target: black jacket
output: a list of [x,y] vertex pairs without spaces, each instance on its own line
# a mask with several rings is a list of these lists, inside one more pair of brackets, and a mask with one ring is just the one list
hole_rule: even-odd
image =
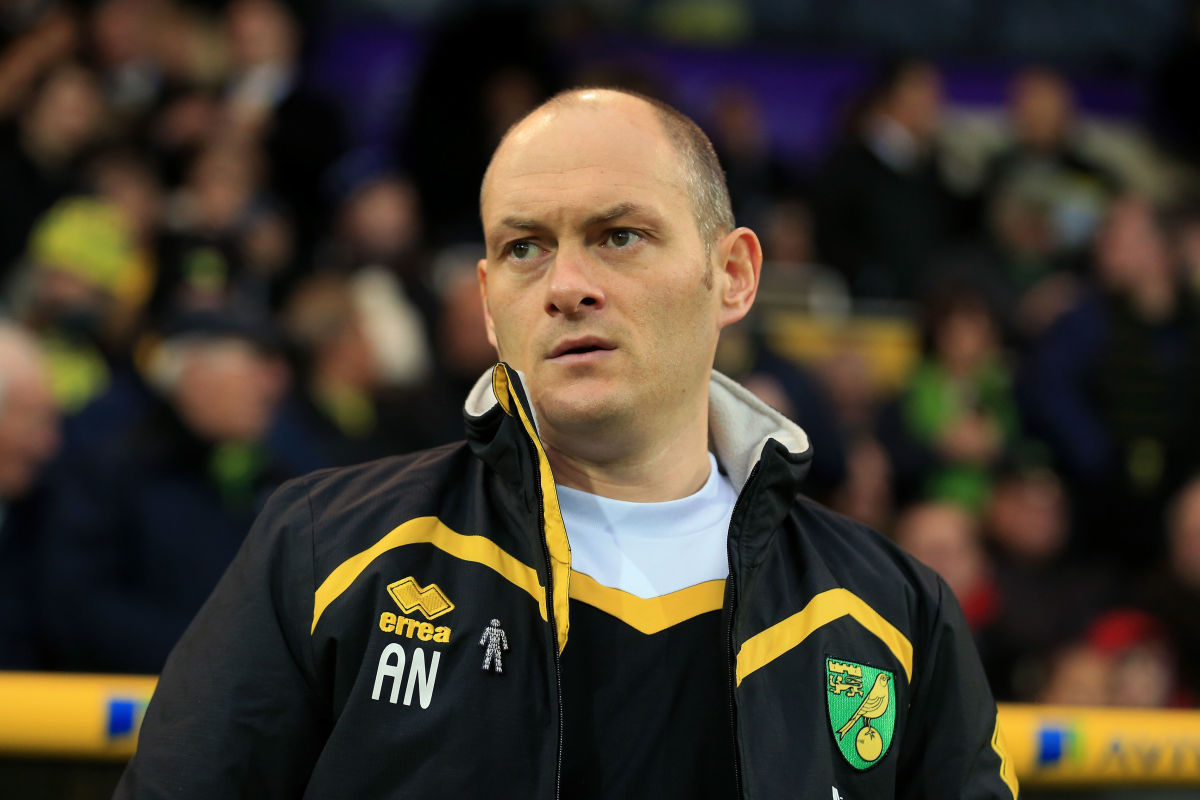
[[[138,750],[117,792],[116,798],[358,798],[557,797],[562,746],[560,653],[569,641],[570,554],[548,465],[518,375],[501,364],[467,401],[468,442],[306,477],[283,486],[266,508],[229,571],[169,659],[143,725]],[[1010,798],[1017,786],[997,737],[995,706],[958,607],[942,581],[874,532],[797,497],[809,457],[805,434],[727,379],[713,374],[709,440],[739,494],[730,528],[725,616],[730,676],[729,694],[711,700],[726,707],[736,734],[739,793],[746,798]],[[868,726],[883,734],[884,750],[861,770],[845,755]],[[502,673],[480,668],[493,619],[505,632]],[[879,669],[891,675],[885,715],[869,709],[869,679]],[[856,712],[840,738],[830,714],[836,689],[838,702],[857,693]]]

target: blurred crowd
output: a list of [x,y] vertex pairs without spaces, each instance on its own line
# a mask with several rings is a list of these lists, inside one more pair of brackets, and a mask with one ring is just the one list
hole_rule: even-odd
[[[306,27],[278,0],[194,4],[176,0],[103,0],[81,5],[49,1],[0,3],[0,668],[153,673],[223,572],[268,494],[290,476],[461,439],[461,404],[471,383],[492,364],[476,283],[478,183],[490,152],[507,127],[557,89],[580,83],[620,85],[674,102],[669,85],[627,67],[571,71],[550,42],[529,32],[519,47],[494,48],[497,18],[481,17],[433,35],[390,146],[361,149],[343,103],[316,90],[305,71]],[[733,85],[696,110],[722,156],[739,221],[759,231],[766,255],[760,305],[806,315],[850,320],[885,309],[911,325],[920,354],[898,385],[881,385],[851,353],[803,363],[785,355],[764,311],[732,331],[718,365],[803,425],[815,444],[810,493],[834,508],[877,528],[942,574],[966,611],[998,700],[1157,706],[1200,704],[1200,406],[1200,180],[1195,179],[1200,133],[1184,109],[1159,145],[1177,166],[1173,186],[1150,193],[1082,140],[1072,81],[1046,65],[1015,70],[999,145],[972,182],[951,179],[946,165],[944,79],[934,62],[902,57],[885,62],[837,122],[837,139],[817,164],[793,164],[774,148],[755,94]],[[1157,96],[1191,91],[1186,66],[1200,50],[1200,19],[1170,65]]]

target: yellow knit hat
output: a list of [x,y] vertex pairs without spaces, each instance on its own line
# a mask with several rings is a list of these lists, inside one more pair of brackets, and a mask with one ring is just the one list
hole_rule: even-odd
[[71,274],[94,286],[106,290],[122,303],[139,306],[144,302],[151,288],[152,269],[145,254],[136,241],[119,209],[109,202],[96,198],[76,196],[59,201],[38,220],[30,236],[28,250],[29,256],[38,268],[54,269]]

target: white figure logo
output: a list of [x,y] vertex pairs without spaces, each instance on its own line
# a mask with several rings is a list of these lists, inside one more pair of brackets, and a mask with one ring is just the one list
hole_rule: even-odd
[[482,670],[489,671],[494,663],[496,673],[503,673],[501,650],[507,651],[509,647],[505,632],[501,629],[499,619],[492,619],[489,626],[484,631],[479,644],[486,647]]

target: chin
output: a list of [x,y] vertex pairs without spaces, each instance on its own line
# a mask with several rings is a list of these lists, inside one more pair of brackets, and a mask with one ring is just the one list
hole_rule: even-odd
[[578,385],[556,393],[549,397],[539,397],[534,400],[540,425],[554,428],[561,431],[579,431],[600,430],[627,417],[628,413],[625,403],[620,402],[619,398],[606,392],[596,391],[590,387]]

